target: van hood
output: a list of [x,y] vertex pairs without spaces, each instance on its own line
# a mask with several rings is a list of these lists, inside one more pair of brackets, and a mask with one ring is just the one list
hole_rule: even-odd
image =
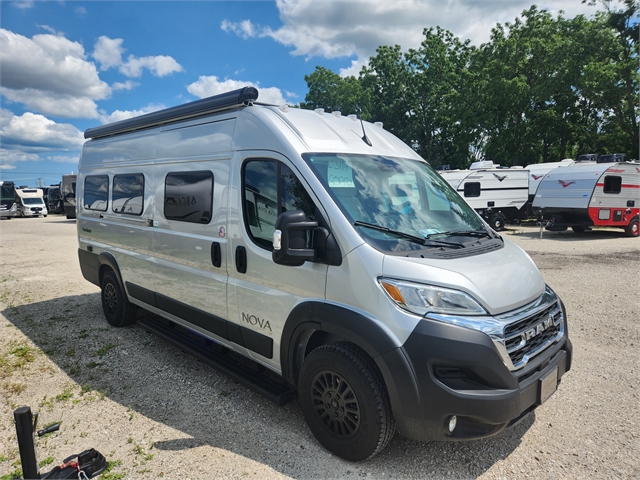
[[485,308],[492,316],[509,311],[531,302],[543,294],[545,287],[544,279],[535,264],[526,252],[509,240],[505,238],[503,248],[487,253],[456,259],[438,259],[407,257],[385,255],[382,270],[385,277],[450,288],[463,291],[469,294]]

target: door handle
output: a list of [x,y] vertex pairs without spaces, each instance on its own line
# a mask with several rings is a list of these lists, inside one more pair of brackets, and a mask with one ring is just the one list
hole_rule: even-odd
[[235,256],[236,268],[239,273],[246,273],[247,267],[247,261],[246,250],[244,246],[238,246],[236,249]]
[[213,242],[211,246],[211,257],[212,265],[217,268],[221,267],[222,260],[221,249],[220,244],[216,242]]

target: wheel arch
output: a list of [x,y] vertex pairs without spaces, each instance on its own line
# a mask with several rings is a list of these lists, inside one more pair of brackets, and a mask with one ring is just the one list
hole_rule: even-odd
[[300,304],[293,309],[285,323],[280,346],[282,377],[289,383],[297,386],[299,372],[306,355],[323,344],[344,341],[354,344],[365,352],[373,361],[381,373],[390,401],[397,428],[404,435],[409,435],[413,419],[422,417],[422,400],[414,369],[403,347],[396,344],[386,331],[369,318],[359,313],[340,306],[313,301]]
[[126,296],[126,291],[119,267],[116,259],[111,253],[107,252],[103,252],[98,255],[99,271],[98,273],[99,277],[99,282],[101,286],[104,276],[108,270],[112,270],[116,276],[119,283],[120,287]]

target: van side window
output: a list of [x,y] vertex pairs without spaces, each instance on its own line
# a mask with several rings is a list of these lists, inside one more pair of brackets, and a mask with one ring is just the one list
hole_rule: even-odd
[[604,183],[604,187],[603,192],[610,194],[617,194],[621,193],[621,184],[622,178],[619,176],[605,176]]
[[144,192],[144,176],[141,172],[137,174],[130,174],[114,175],[113,180],[112,207],[113,212],[132,215],[142,215],[143,207],[144,200],[143,196]]
[[480,197],[481,188],[480,187],[480,182],[469,182],[464,184],[464,197]]
[[289,167],[280,162],[273,160],[252,160],[245,163],[242,174],[243,186],[243,214],[246,227],[254,242],[265,249],[271,250],[276,219],[279,213],[295,210],[303,210],[311,221],[315,218],[315,205],[299,180]]
[[164,215],[167,220],[206,224],[210,223],[212,216],[213,190],[213,174],[209,171],[196,171],[192,172],[173,172],[166,175],[165,182]]
[[85,177],[84,194],[84,208],[90,210],[102,211],[103,212],[107,210],[109,187],[109,179],[107,175],[94,175]]

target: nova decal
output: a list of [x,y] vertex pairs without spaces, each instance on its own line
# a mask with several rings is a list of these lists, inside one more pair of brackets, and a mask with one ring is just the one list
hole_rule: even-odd
[[570,185],[576,183],[574,182],[576,181],[566,182],[562,180],[558,180],[558,181],[563,187],[564,188],[568,187]]
[[254,315],[247,314],[243,312],[242,315],[242,321],[247,323],[253,326],[256,326],[264,330],[269,330],[271,333],[272,331],[270,324],[268,320],[261,319]]
[[496,178],[501,182],[508,176],[506,175],[499,175],[495,173],[492,173],[495,178]]
[[531,174],[533,178],[533,179],[537,181],[539,179],[543,177],[543,175],[537,175]]

